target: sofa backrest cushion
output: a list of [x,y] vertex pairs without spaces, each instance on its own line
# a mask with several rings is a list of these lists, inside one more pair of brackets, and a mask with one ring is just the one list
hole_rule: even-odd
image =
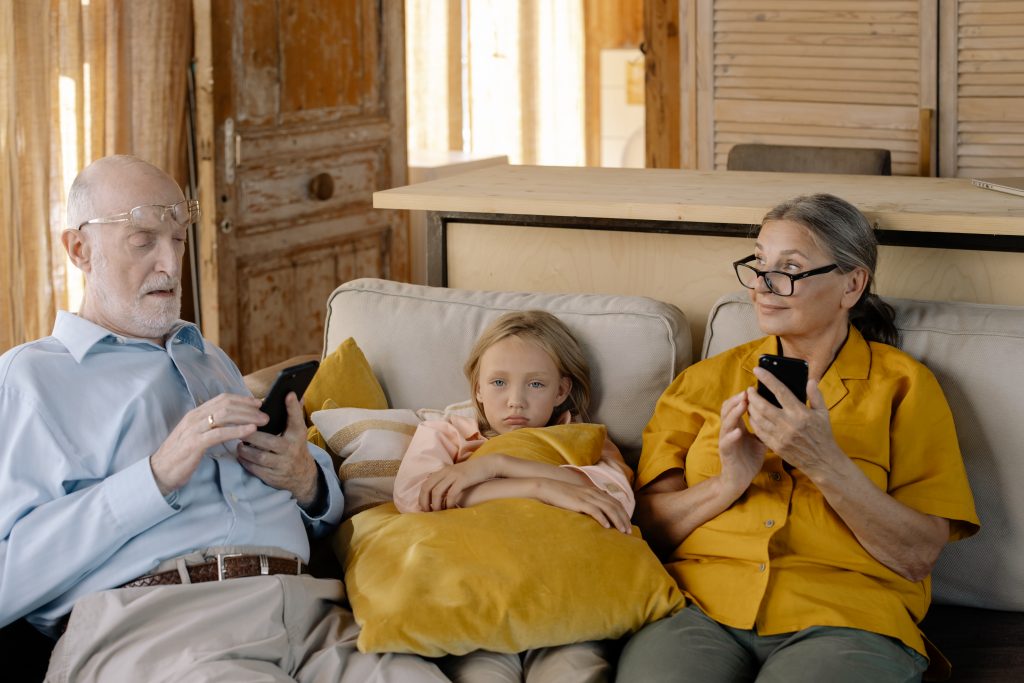
[[439,408],[472,397],[461,369],[475,341],[490,322],[507,311],[536,308],[549,311],[565,322],[582,346],[590,364],[592,384],[592,420],[606,425],[610,436],[633,466],[641,446],[641,434],[664,387],[691,361],[690,331],[683,313],[674,306],[643,297],[614,295],[493,292],[428,287],[375,279],[359,279],[338,287],[328,299],[324,352],[327,354],[350,335],[363,351],[385,391],[391,408]]
[[[1024,418],[1020,399],[1024,390],[1024,308],[951,302],[886,299],[895,308],[902,349],[928,366],[939,380],[954,416],[958,437],[982,526],[976,536],[946,545],[933,571],[933,597],[937,603],[1024,611],[1024,496],[1020,493],[1024,483]],[[702,357],[706,358],[761,335],[746,291],[721,297],[709,314]]]

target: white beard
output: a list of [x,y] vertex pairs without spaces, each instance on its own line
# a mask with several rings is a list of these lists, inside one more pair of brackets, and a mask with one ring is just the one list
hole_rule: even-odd
[[[180,280],[166,276],[154,276],[148,279],[133,299],[116,293],[116,274],[110,272],[107,260],[97,253],[92,260],[92,272],[87,282],[87,295],[96,302],[108,321],[116,322],[122,332],[135,337],[146,339],[158,339],[165,336],[180,316],[181,298]],[[173,290],[175,296],[165,299],[154,299],[146,295],[154,290]]]

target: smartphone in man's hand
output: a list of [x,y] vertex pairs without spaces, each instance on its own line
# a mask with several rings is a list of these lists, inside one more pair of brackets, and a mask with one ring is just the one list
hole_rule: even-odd
[[295,392],[297,398],[301,399],[303,393],[311,381],[319,365],[319,361],[313,360],[285,368],[280,371],[264,400],[260,409],[270,417],[269,421],[257,430],[276,435],[283,433],[287,426],[287,410],[285,399],[289,392]]
[[[764,354],[759,357],[759,366],[769,371],[784,384],[796,397],[800,402],[807,403],[806,389],[809,369],[806,361],[799,359],[769,354]],[[777,407],[781,407],[780,403],[773,393],[759,381],[758,384],[757,393]]]

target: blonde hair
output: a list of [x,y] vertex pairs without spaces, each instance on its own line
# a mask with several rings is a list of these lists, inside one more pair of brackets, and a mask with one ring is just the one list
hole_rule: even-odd
[[469,382],[482,434],[487,434],[494,431],[486,420],[482,404],[476,397],[482,356],[493,345],[509,337],[514,337],[536,343],[550,356],[561,377],[568,377],[571,382],[570,392],[565,402],[555,410],[552,419],[556,418],[567,409],[582,422],[589,421],[591,390],[589,366],[578,342],[563,322],[550,313],[540,310],[525,310],[506,313],[490,324],[478,338],[464,366],[464,372]]

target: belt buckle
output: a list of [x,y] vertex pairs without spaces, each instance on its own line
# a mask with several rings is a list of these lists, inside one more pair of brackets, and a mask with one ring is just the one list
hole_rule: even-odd
[[215,555],[217,566],[217,580],[222,581],[226,580],[225,569],[224,560],[229,558],[242,557],[243,553],[219,553]]

